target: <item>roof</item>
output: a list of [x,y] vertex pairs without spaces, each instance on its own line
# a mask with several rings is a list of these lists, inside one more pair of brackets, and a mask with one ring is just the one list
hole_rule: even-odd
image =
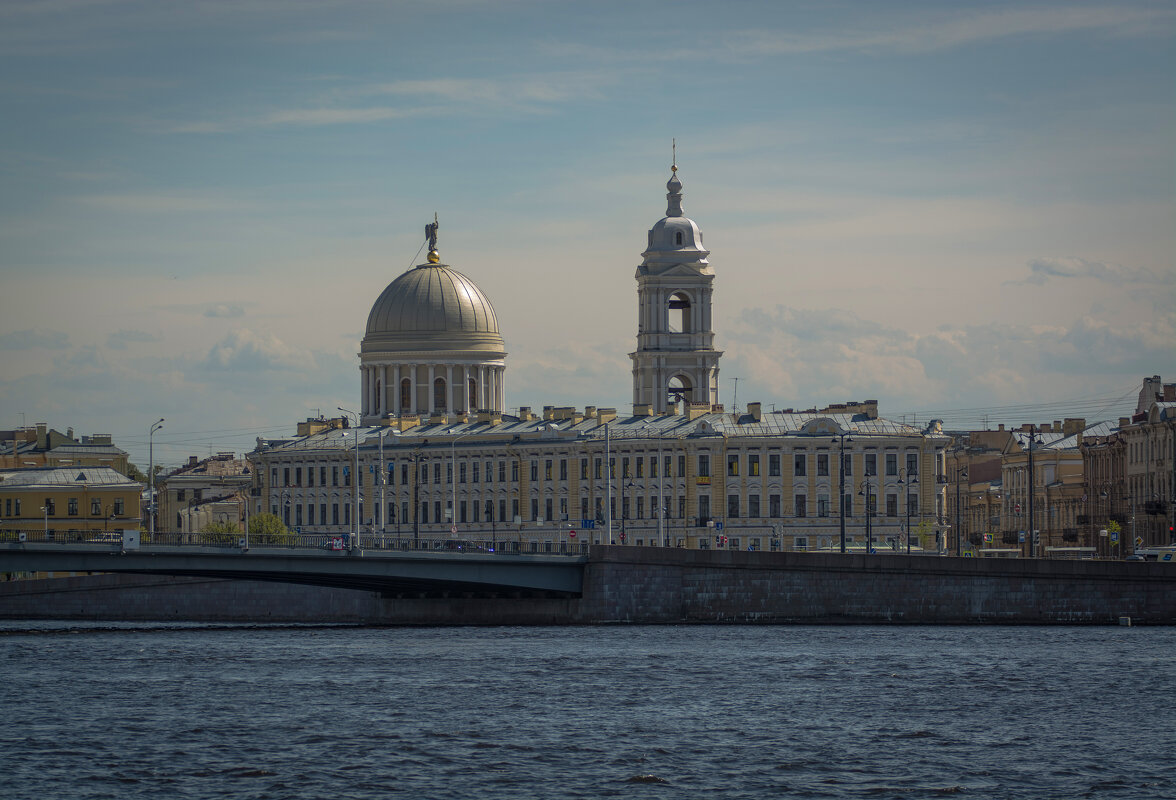
[[103,487],[120,487],[130,489],[139,489],[143,485],[108,467],[77,466],[73,467],[39,468],[0,472],[0,488],[34,488],[38,487],[55,488],[74,486],[84,486],[88,488]]
[[[924,436],[920,427],[862,414],[795,413],[775,412],[764,414],[758,422],[750,415],[743,415],[737,420],[733,414],[714,412],[691,419],[681,415],[639,416],[612,419],[607,425],[609,438],[617,442],[647,439],[675,439],[700,438],[810,436],[815,443],[829,443],[834,427],[858,437]],[[448,446],[458,438],[507,441],[519,440],[528,444],[548,440],[561,442],[575,440],[604,442],[606,425],[597,418],[552,420],[535,419],[526,420],[504,415],[501,422],[425,423],[398,434],[395,428],[380,426],[329,430],[310,436],[267,443],[267,452],[354,449],[358,429],[361,448],[377,447],[382,432],[386,447],[398,447],[397,440],[411,440],[414,447],[426,439],[433,444]],[[948,442],[947,437],[935,435],[936,439]],[[811,425],[827,419],[828,425]]]

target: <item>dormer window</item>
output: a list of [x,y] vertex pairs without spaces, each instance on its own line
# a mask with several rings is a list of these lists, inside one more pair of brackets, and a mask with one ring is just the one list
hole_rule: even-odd
[[675,233],[676,245],[681,246],[683,243],[683,235],[681,231]]

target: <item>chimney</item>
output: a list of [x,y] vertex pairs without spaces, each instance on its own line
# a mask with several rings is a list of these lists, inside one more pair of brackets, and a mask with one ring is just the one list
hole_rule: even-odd
[[188,463],[187,465],[189,468],[197,466],[199,461],[198,456],[190,455],[188,458]]
[[553,421],[555,418],[555,406],[543,406],[542,419],[545,421]]
[[1062,431],[1065,436],[1069,436],[1081,433],[1086,427],[1085,418],[1065,418]]
[[761,408],[762,404],[759,402],[748,403],[747,409],[748,413],[753,419],[757,423],[761,421]]
[[1176,383],[1171,384],[1164,384],[1163,397],[1165,402],[1176,402]]
[[39,450],[43,450],[47,449],[47,423],[36,423],[36,448]]
[[998,425],[998,432],[1003,432],[1005,429],[1005,425],[1002,423]]

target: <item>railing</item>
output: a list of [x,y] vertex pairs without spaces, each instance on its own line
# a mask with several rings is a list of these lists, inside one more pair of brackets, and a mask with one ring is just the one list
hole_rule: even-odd
[[[482,553],[508,555],[553,555],[582,556],[588,553],[589,542],[554,541],[548,542],[493,539],[460,539],[431,536],[414,537],[365,533],[361,537],[361,549],[367,551],[388,552]],[[122,531],[95,532],[59,531],[38,529],[0,530],[0,543],[91,545],[109,547],[123,545]],[[352,537],[348,534],[291,534],[249,535],[248,544],[249,548],[278,548],[294,550],[344,551],[349,549]],[[222,548],[234,550],[242,550],[247,542],[243,533],[229,533],[141,532],[141,546]]]

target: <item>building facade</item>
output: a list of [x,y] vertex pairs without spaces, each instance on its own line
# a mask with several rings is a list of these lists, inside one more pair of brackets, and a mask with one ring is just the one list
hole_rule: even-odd
[[717,401],[720,351],[715,350],[711,319],[712,273],[697,224],[681,214],[682,186],[675,167],[668,185],[668,213],[652,227],[637,274],[637,347],[633,354],[633,412],[624,416],[609,408],[544,407],[541,413],[504,414],[505,350],[491,303],[471,280],[438,262],[435,225],[430,232],[430,261],[395,279],[374,303],[360,356],[362,375],[360,419],[308,420],[290,440],[260,440],[252,453],[254,510],[275,513],[300,533],[436,542],[459,538],[535,551],[597,543],[707,548],[796,550],[840,548],[843,521],[847,548],[883,550],[936,547],[944,516],[944,451],[949,441],[936,424],[921,428],[880,418],[874,401],[765,413],[753,402],[743,414],[727,413]]
[[201,460],[194,456],[189,457],[188,463],[166,475],[156,479],[159,509],[159,522],[156,530],[184,533],[197,533],[213,523],[227,523],[243,531],[249,508],[248,497],[252,483],[251,470],[248,462],[226,452]]
[[0,472],[0,530],[8,537],[18,532],[42,535],[55,541],[93,541],[111,537],[128,528],[138,529],[141,523],[140,498],[143,486],[109,467],[78,467],[38,468]]

